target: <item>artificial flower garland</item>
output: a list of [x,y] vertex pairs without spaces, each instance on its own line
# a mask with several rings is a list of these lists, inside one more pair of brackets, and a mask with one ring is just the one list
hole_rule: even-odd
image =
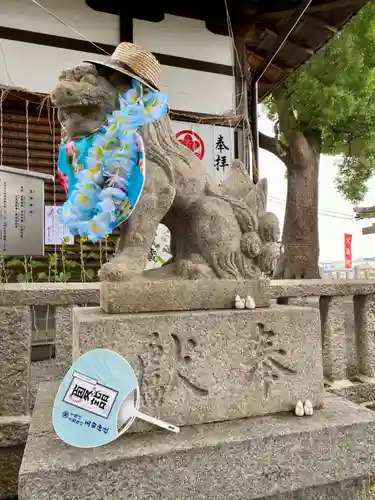
[[121,108],[108,115],[106,123],[92,134],[61,144],[58,162],[58,178],[69,196],[62,208],[60,218],[72,234],[85,237],[92,242],[96,242],[109,234],[131,215],[141,195],[145,179],[145,155],[143,141],[137,130],[142,126],[149,124],[163,117],[168,111],[167,95],[152,90],[133,79],[131,88],[119,99]]

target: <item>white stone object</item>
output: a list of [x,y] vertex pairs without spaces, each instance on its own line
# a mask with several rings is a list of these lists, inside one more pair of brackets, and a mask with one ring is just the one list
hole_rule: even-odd
[[247,296],[245,303],[246,308],[249,309],[255,309],[256,306],[255,303],[254,299],[249,295],[250,296]]
[[235,308],[238,309],[244,309],[245,307],[245,300],[243,300],[238,294],[235,299]]
[[296,416],[301,417],[303,417],[305,413],[304,409],[304,405],[303,405],[302,401],[298,401],[295,408],[295,412]]
[[304,412],[306,416],[312,416],[314,412],[314,410],[312,402],[310,400],[306,400],[305,404],[304,405]]

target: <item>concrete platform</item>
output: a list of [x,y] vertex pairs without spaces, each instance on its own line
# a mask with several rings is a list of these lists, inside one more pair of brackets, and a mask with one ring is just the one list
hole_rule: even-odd
[[318,410],[313,417],[298,418],[291,413],[184,427],[179,435],[168,434],[163,431],[127,435],[107,446],[93,450],[79,450],[69,447],[59,440],[52,428],[51,413],[56,384],[42,384],[39,392],[20,474],[19,500],[121,500],[125,498],[137,500],[251,500],[260,499],[281,500],[367,500],[369,491],[366,478],[375,475],[375,413],[335,396],[326,399],[324,410]]

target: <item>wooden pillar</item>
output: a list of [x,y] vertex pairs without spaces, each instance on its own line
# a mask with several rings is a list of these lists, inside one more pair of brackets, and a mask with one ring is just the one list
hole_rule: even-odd
[[128,12],[121,13],[119,17],[119,28],[120,42],[133,42],[133,17],[129,10]]
[[236,115],[241,115],[246,117],[246,120],[241,127],[238,128],[237,139],[237,145],[238,157],[244,164],[250,175],[250,149],[248,123],[248,84],[250,71],[247,58],[245,37],[241,35],[236,35],[234,39],[235,49],[234,59],[235,69],[235,93],[236,97],[235,101],[236,107]]
[[255,185],[259,180],[259,135],[258,112],[258,83],[259,82],[255,81],[251,83],[251,90],[250,94],[251,100],[251,113],[250,117],[251,123],[251,130],[252,138],[251,136],[253,146],[252,151],[252,178]]

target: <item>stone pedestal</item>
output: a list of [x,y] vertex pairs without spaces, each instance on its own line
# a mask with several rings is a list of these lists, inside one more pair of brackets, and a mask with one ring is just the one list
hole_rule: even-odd
[[56,367],[63,373],[68,371],[72,363],[72,341],[73,337],[72,322],[73,306],[57,306],[55,310],[55,338],[56,360]]
[[375,413],[334,396],[325,401],[324,409],[315,412],[313,417],[298,418],[292,413],[183,427],[179,435],[158,431],[123,436],[114,443],[95,450],[75,450],[59,440],[52,429],[51,412],[57,384],[41,384],[20,474],[19,500],[119,500],[125,498],[136,500],[189,500],[194,499],[217,500],[343,500],[368,500],[369,483],[362,479],[375,475]]
[[268,279],[238,281],[234,280],[214,279],[187,280],[165,279],[160,281],[148,281],[144,280],[129,282],[102,282],[100,289],[100,304],[103,310],[108,313],[124,313],[170,311],[208,310],[229,309],[234,307],[234,299],[236,295],[243,297],[250,295],[253,299],[256,307],[266,307],[270,305],[270,284]]
[[347,385],[347,367],[348,363],[347,354],[347,343],[345,327],[345,322],[344,297],[336,296],[321,296],[320,301],[321,324],[322,330],[323,358],[323,363],[324,375],[337,386],[341,385]]
[[371,379],[375,378],[375,367],[374,363],[375,353],[375,338],[374,334],[375,322],[375,295],[359,295],[354,297],[355,327],[357,348],[358,368],[359,374]]
[[26,441],[29,422],[30,400],[30,360],[31,354],[32,320],[31,312],[29,306],[11,306],[7,307],[0,307],[0,500],[15,497],[17,490],[17,477],[22,458],[24,446]]
[[29,413],[30,401],[30,373],[31,339],[32,321],[30,308],[26,306],[18,307],[0,307],[0,337],[1,341],[0,356],[0,416],[8,416],[25,415]]
[[323,380],[319,312],[313,308],[286,306],[276,306],[251,310],[236,310],[148,313],[106,314],[99,308],[76,308],[73,313],[73,354],[75,358],[87,351],[97,348],[108,348],[124,356],[133,366],[140,382],[142,397],[141,411],[166,420],[177,425],[185,425],[220,421],[294,410],[297,400],[311,400],[316,408],[321,408],[323,400]]

